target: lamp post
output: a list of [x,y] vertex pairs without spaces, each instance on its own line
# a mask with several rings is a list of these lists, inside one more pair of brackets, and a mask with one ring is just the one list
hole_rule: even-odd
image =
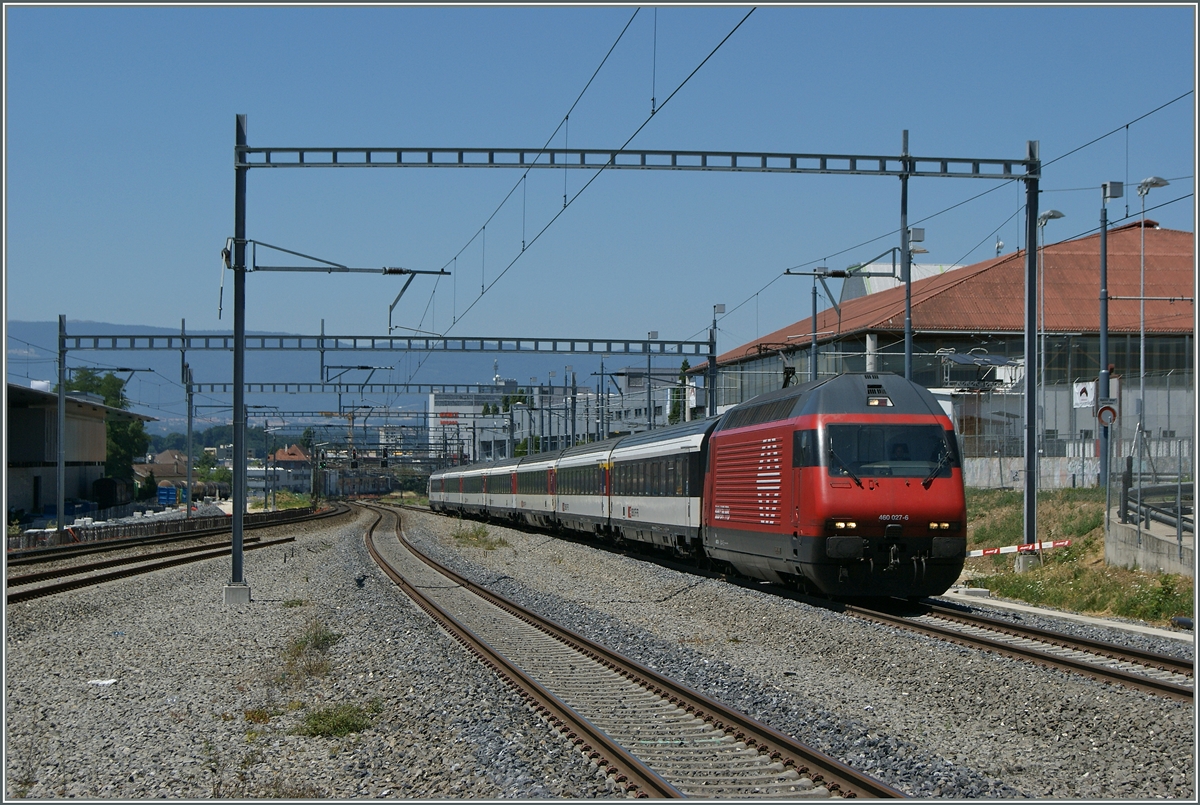
[[[924,228],[904,228],[901,250],[903,277],[905,288],[905,316],[904,323],[905,363],[905,379],[911,382],[913,374],[913,336],[911,312],[911,270],[913,249],[910,244],[924,242]],[[902,215],[902,226],[906,218],[906,208]],[[907,137],[905,137],[905,150],[907,153]],[[925,252],[924,248],[919,251]]]
[[1037,438],[1042,445],[1042,455],[1045,449],[1046,397],[1045,373],[1046,355],[1044,295],[1045,279],[1044,259],[1045,237],[1044,233],[1046,223],[1050,220],[1064,217],[1063,213],[1053,209],[1045,211],[1038,215],[1037,224],[1041,238],[1041,247],[1039,251],[1039,277],[1038,286],[1039,290],[1040,324],[1040,351],[1041,355],[1040,366],[1040,415],[1041,425]]
[[707,388],[708,406],[708,416],[715,416],[717,412],[717,388],[716,345],[717,315],[726,313],[724,303],[713,305],[713,319],[712,326],[709,332],[709,351]]
[[[1107,284],[1107,219],[1106,204],[1107,200],[1121,198],[1123,194],[1123,182],[1107,182],[1102,184],[1102,201],[1100,234],[1099,345],[1100,370],[1098,380],[1097,405],[1106,404],[1110,394],[1108,348],[1108,334],[1107,315],[1109,298]],[[1100,482],[1102,487],[1107,490],[1109,486],[1110,431],[1108,426],[1098,421],[1100,438]],[[1108,514],[1109,507],[1106,493],[1106,510],[1105,521],[1107,534]]]
[[[647,343],[647,373],[646,377],[647,395],[647,416],[648,430],[654,430],[654,415],[651,380],[652,368],[651,348],[649,343]],[[658,331],[648,331],[648,340],[656,340],[658,337]]]
[[1146,364],[1145,341],[1145,260],[1144,234],[1145,228],[1145,198],[1150,189],[1168,186],[1168,181],[1159,177],[1152,176],[1139,183],[1137,191],[1141,201],[1141,235],[1140,258],[1140,288],[1139,292],[1140,318],[1139,390],[1138,432],[1144,432],[1145,420],[1145,374]]
[[554,407],[554,380],[556,376],[556,371],[552,370],[548,372],[549,382],[549,401],[546,406],[546,420],[548,425],[549,437],[547,445],[549,450],[554,450],[554,423],[553,419]]

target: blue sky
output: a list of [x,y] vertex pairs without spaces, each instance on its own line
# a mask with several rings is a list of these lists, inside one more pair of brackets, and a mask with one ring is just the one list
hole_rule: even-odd
[[[231,279],[225,276],[224,315],[219,321],[220,250],[233,227],[232,148],[236,113],[246,113],[251,146],[540,147],[555,130],[637,7],[5,7],[5,320],[83,320],[230,330]],[[394,324],[478,336],[702,337],[716,302],[728,306],[718,336],[721,351],[809,315],[809,280],[777,277],[788,267],[847,266],[898,244],[900,185],[897,178],[615,171],[603,173],[477,303],[481,283],[489,283],[519,255],[523,224],[529,240],[579,189],[591,173],[536,170],[479,237],[480,228],[521,176],[517,170],[254,170],[249,176],[248,237],[350,265],[455,270],[449,278],[419,277],[395,311]],[[1023,158],[1027,140],[1039,140],[1045,168],[1041,206],[1066,213],[1046,229],[1048,242],[1086,234],[1098,225],[1101,182],[1163,176],[1172,183],[1148,197],[1149,215],[1170,228],[1194,231],[1196,20],[1192,5],[1045,7],[760,7],[652,119],[630,147],[898,155],[904,128],[915,156]],[[646,120],[654,94],[659,106],[749,10],[748,6],[659,8],[642,7],[569,118],[570,147],[616,148]],[[259,274],[248,278],[247,326],[254,331],[316,333],[384,335],[399,280],[388,276]],[[924,263],[972,263],[1023,244],[1023,186],[970,179],[923,179],[910,182],[909,223],[926,228]],[[1110,221],[1141,214],[1133,187],[1110,207]]]

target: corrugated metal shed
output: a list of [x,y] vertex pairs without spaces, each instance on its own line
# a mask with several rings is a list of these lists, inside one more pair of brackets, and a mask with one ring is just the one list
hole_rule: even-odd
[[[925,332],[976,333],[1024,333],[1025,251],[1018,251],[911,283],[913,333]],[[1043,256],[1045,320],[1046,332],[1099,333],[1099,233],[1082,238],[1044,246]],[[1145,221],[1145,297],[1192,297],[1195,280],[1194,233],[1158,228],[1156,221]],[[902,334],[904,329],[904,289],[903,285],[846,301],[841,307],[841,317],[831,308],[817,313],[818,344],[834,342],[846,336],[873,332]],[[1141,221],[1109,230],[1107,249],[1109,297],[1140,297]],[[1146,301],[1145,326],[1147,334],[1176,335],[1194,334],[1195,309],[1193,302]],[[809,317],[717,356],[718,366],[758,357],[761,345],[809,347],[813,325]],[[1108,311],[1109,334],[1139,333],[1139,303],[1135,300],[1111,300]],[[704,371],[705,363],[688,370],[692,375]]]

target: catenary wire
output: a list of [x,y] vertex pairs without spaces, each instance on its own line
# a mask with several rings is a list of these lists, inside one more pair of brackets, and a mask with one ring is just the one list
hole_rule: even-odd
[[[658,107],[658,111],[662,110],[671,100],[696,74],[744,23],[756,9],[752,8],[694,69],[683,80]],[[607,165],[599,167],[596,171],[570,199],[534,236],[527,246],[532,246],[587,189],[605,169]],[[526,252],[522,251],[517,255],[464,311],[458,322],[481,300],[486,293],[499,282]],[[629,144],[645,127],[656,114],[650,114],[615,152],[621,153]],[[432,352],[429,352],[420,362],[410,378],[416,376]]]

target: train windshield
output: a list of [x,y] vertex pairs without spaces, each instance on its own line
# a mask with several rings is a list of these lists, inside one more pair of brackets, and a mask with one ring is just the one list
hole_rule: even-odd
[[861,477],[950,477],[952,467],[960,465],[956,442],[941,426],[933,425],[830,424],[827,428],[823,459],[831,474]]

